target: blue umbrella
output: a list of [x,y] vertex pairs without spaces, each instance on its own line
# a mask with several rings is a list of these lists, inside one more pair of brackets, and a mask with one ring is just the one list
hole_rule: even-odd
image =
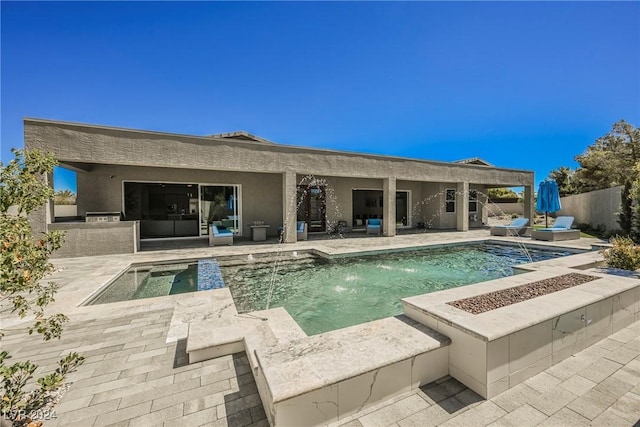
[[227,203],[227,208],[231,210],[234,210],[235,208],[235,199],[234,195],[231,195]]
[[545,212],[545,217],[546,227],[548,227],[548,220],[547,215],[550,211],[551,213],[562,210],[557,182],[553,180],[549,180],[542,181],[539,186],[536,206],[536,210],[540,212]]

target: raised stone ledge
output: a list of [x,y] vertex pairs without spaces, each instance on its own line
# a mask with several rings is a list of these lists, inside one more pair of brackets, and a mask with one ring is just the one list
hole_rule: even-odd
[[463,310],[473,314],[479,314],[499,308],[545,295],[562,290],[598,279],[598,277],[575,273],[570,273],[563,275],[554,277],[538,281],[472,297],[449,302],[447,304]]

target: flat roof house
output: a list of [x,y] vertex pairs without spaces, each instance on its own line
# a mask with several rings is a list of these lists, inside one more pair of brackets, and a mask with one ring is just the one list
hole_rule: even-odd
[[463,230],[482,226],[487,216],[484,193],[487,188],[523,186],[525,190],[525,217],[533,216],[532,192],[534,181],[534,172],[495,167],[477,158],[452,163],[283,145],[243,132],[195,136],[28,118],[24,121],[25,148],[50,151],[63,167],[77,171],[77,204],[79,216],[91,218],[97,213],[113,213],[122,220],[90,222],[56,222],[52,204],[31,218],[36,229],[63,229],[67,231],[67,243],[58,256],[72,256],[135,252],[140,239],[193,238],[207,236],[210,223],[229,229],[237,236],[249,236],[252,225],[263,222],[269,235],[275,235],[284,228],[284,242],[296,242],[296,221],[306,221],[308,233],[331,231],[339,225],[354,230],[363,229],[367,219],[382,218],[382,234],[394,237],[396,229],[420,227]]

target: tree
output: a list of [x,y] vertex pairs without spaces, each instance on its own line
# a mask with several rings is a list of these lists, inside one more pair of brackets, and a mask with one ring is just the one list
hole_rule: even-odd
[[76,205],[76,194],[70,191],[69,189],[64,189],[66,190],[61,190],[54,193],[54,203],[57,205]]
[[[54,192],[43,180],[44,174],[51,173],[56,163],[53,158],[37,151],[12,150],[16,158],[6,165],[0,164],[0,234],[2,238],[0,249],[0,311],[5,312],[10,311],[23,318],[32,313],[35,321],[25,330],[30,334],[36,332],[42,335],[44,341],[61,337],[63,324],[68,320],[63,314],[54,314],[47,317],[44,312],[48,304],[54,300],[56,286],[52,283],[43,284],[42,279],[54,269],[49,260],[50,254],[61,246],[63,237],[60,232],[54,231],[35,236],[26,217],[52,198]],[[58,362],[59,366],[54,372],[37,379],[39,387],[27,393],[25,389],[37,366],[29,361],[6,364],[11,355],[6,351],[0,351],[0,415],[18,425],[26,423],[30,412],[40,408],[48,402],[52,392],[62,386],[66,375],[74,370],[85,359],[73,352]],[[5,335],[0,329],[0,340]]]
[[598,139],[582,154],[574,158],[581,166],[575,171],[577,181],[583,192],[623,185],[629,180],[635,179],[634,167],[640,160],[640,130],[624,120],[621,120],[613,124],[611,131]]
[[640,243],[640,160],[634,166],[635,177],[633,182],[632,182],[630,195],[631,203],[631,220],[629,236],[636,243]]
[[621,205],[620,210],[618,213],[618,223],[620,226],[621,232],[625,235],[629,235],[631,232],[633,216],[633,210],[632,206],[633,202],[632,195],[632,184],[629,180],[624,186],[621,193]]
[[518,196],[515,191],[505,188],[490,188],[492,189],[488,189],[487,194],[491,199],[510,198],[517,198]]
[[560,196],[564,197],[568,195],[577,194],[577,188],[575,182],[575,171],[573,171],[568,167],[559,166],[559,168],[554,170],[549,174],[549,178],[555,180],[558,185]]

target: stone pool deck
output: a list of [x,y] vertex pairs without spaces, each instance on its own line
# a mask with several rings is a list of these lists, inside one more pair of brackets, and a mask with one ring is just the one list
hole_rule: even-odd
[[[172,426],[195,425],[246,426],[268,425],[246,355],[240,353],[188,365],[183,325],[175,323],[176,312],[184,316],[217,315],[209,309],[217,303],[207,296],[194,294],[88,307],[77,306],[131,263],[230,255],[243,256],[281,250],[289,252],[314,248],[330,254],[413,247],[429,244],[446,244],[459,241],[485,240],[490,237],[485,229],[467,232],[425,233],[388,238],[380,237],[319,240],[280,246],[272,244],[249,245],[215,248],[201,247],[143,252],[135,255],[79,258],[54,260],[58,269],[51,279],[60,285],[60,291],[52,308],[67,313],[71,319],[61,341],[45,343],[35,338],[9,331],[1,345],[14,353],[14,360],[28,358],[49,371],[57,359],[68,351],[80,351],[88,359],[70,379],[73,383],[56,408],[57,419],[45,422],[45,426],[158,425]],[[365,426],[400,425],[563,425],[632,425],[640,419],[640,322],[636,322],[511,389],[489,400],[485,400],[452,378],[445,378],[359,412],[335,425]],[[587,249],[597,240],[581,239],[576,241],[554,243],[544,242],[544,246],[573,247]],[[3,330],[18,327],[11,317],[2,317]],[[512,242],[530,239],[493,238]]]

